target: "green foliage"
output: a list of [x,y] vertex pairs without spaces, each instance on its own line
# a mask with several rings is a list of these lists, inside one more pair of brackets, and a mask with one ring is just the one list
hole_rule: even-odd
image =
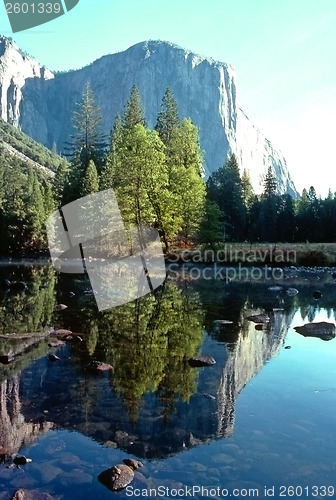
[[276,178],[272,167],[270,166],[269,165],[264,181],[264,194],[265,198],[269,198],[275,195],[277,191],[277,187]]
[[[233,153],[223,167],[214,172],[208,181],[207,186],[209,199],[217,203],[223,214],[223,232],[226,238],[233,240],[238,240],[242,238],[244,233],[247,213],[247,210],[244,201],[243,185],[240,176],[239,168],[237,160]],[[248,188],[247,184],[245,187]]]
[[168,168],[169,184],[169,190],[173,196],[175,209],[173,216],[180,229],[180,236],[187,241],[195,235],[199,229],[204,212],[205,194],[205,184],[201,176],[202,172],[202,155],[199,143],[198,128],[188,119],[184,119],[179,127],[175,127],[172,132],[172,136],[170,140],[166,160]]
[[164,144],[168,145],[173,133],[175,128],[179,127],[180,123],[177,104],[173,94],[170,88],[167,88],[162,100],[161,109],[160,113],[158,114],[157,121],[155,128]]
[[[98,174],[103,168],[105,160],[105,142],[100,130],[101,115],[99,106],[96,105],[93,91],[89,82],[87,82],[84,89],[81,100],[76,105],[73,115],[73,125],[75,132],[71,137],[72,141],[69,143],[71,151],[72,161],[66,177],[63,195],[63,202],[68,203],[81,197],[83,192],[93,189],[97,191],[99,186]],[[96,165],[97,173],[93,172],[93,166],[89,167],[91,160]]]
[[123,117],[123,129],[130,131],[135,125],[139,124],[145,126],[146,124],[144,116],[144,110],[142,105],[140,93],[137,87],[134,85],[132,88],[130,97],[126,105],[125,111]]
[[216,243],[223,241],[223,214],[220,209],[216,202],[207,199],[205,203],[205,207],[203,219],[202,219],[200,228],[199,241],[211,247],[214,247]]
[[82,180],[80,191],[80,196],[83,197],[96,192],[99,190],[99,179],[97,171],[95,164],[92,159],[90,160],[85,172],[84,176]]
[[1,254],[24,254],[39,251],[45,251],[47,247],[45,228],[45,221],[54,208],[51,184],[44,180],[40,181],[37,172],[15,157],[6,155],[4,151],[0,149],[0,225],[3,235],[0,245]]

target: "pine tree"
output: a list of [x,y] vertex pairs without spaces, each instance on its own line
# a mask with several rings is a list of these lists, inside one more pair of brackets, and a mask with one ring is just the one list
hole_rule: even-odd
[[140,93],[137,87],[134,85],[131,90],[130,98],[127,102],[125,110],[123,117],[122,123],[125,130],[131,130],[135,125],[140,124],[145,126],[146,124],[144,116],[144,110],[142,105]]
[[54,198],[57,206],[61,206],[63,203],[63,201],[65,185],[68,173],[69,167],[66,161],[62,161],[59,166],[56,172],[55,176],[53,180],[53,186]]
[[102,118],[99,106],[95,102],[95,97],[89,81],[87,81],[85,85],[83,93],[80,102],[77,103],[72,117],[72,122],[75,132],[72,136],[73,142],[73,149],[75,151],[84,149],[89,152],[102,145],[102,136],[99,130],[100,123]]
[[180,123],[177,104],[173,94],[169,86],[166,90],[162,100],[161,109],[160,113],[158,114],[157,121],[155,128],[164,144],[168,144],[172,136],[173,130],[177,127],[179,127]]
[[205,203],[204,215],[203,216],[200,227],[200,231],[199,242],[207,244],[214,248],[216,243],[223,241],[223,214],[220,209],[217,203],[207,199]]
[[241,179],[242,191],[242,195],[244,203],[246,208],[249,209],[255,197],[254,192],[249,173],[245,168],[244,170]]
[[77,199],[81,196],[84,179],[90,161],[94,162],[99,173],[103,166],[105,158],[105,145],[104,138],[99,130],[101,119],[100,109],[95,103],[94,95],[89,82],[87,82],[81,100],[76,106],[73,116],[73,125],[76,132],[72,137],[72,160],[65,183],[63,202],[68,203]]
[[269,198],[275,195],[277,191],[277,184],[273,169],[271,166],[269,166],[265,177],[264,184],[264,197]]
[[117,114],[111,135],[110,140],[110,147],[109,151],[107,155],[105,167],[102,172],[100,179],[100,189],[102,190],[112,188],[114,187],[115,178],[115,173],[117,169],[118,162],[120,159],[120,154],[123,138],[124,129],[123,129],[121,116]]
[[209,199],[217,203],[224,215],[225,236],[233,240],[241,240],[245,232],[246,214],[246,207],[244,203],[244,198],[242,181],[240,175],[238,163],[234,154],[232,154],[225,163],[225,165],[212,174],[208,181],[207,186]]
[[96,192],[99,190],[99,179],[96,166],[92,159],[90,160],[85,172],[84,176],[82,180],[80,191],[80,196],[83,197]]

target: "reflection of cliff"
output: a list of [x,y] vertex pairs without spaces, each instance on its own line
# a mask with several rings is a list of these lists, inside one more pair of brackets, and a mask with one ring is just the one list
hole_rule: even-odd
[[217,437],[228,437],[233,434],[234,424],[234,408],[236,399],[241,390],[245,387],[250,380],[261,371],[266,362],[276,356],[283,342],[293,315],[288,316],[280,312],[275,312],[272,317],[270,324],[262,331],[255,330],[255,324],[251,322],[247,322],[247,329],[239,335],[237,342],[230,349],[228,353],[228,359],[224,367],[217,393],[218,409],[218,422]]
[[26,422],[21,411],[21,405],[19,391],[19,387],[20,379],[18,374],[13,379],[4,381],[0,385],[0,457],[5,460],[19,451],[22,446],[32,443],[40,434],[47,431],[52,427],[52,423],[48,422],[35,423],[31,422]]

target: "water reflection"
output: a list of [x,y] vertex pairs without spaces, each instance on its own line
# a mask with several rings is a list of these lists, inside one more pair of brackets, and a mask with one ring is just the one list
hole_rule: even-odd
[[[87,279],[80,276],[55,275],[51,267],[2,269],[3,275],[27,281],[28,289],[19,293],[2,292],[0,314],[2,328],[1,355],[17,351],[22,342],[26,346],[12,362],[0,365],[1,397],[1,423],[0,445],[3,455],[15,453],[25,444],[53,426],[59,429],[75,430],[107,446],[121,449],[139,457],[162,458],[211,441],[232,436],[235,431],[235,408],[239,394],[284,345],[287,332],[296,311],[312,320],[326,296],[327,306],[335,299],[335,292],[329,283],[324,284],[323,297],[318,303],[312,299],[312,288],[309,283],[302,287],[299,295],[290,298],[281,292],[270,292],[266,284],[226,285],[220,282],[166,282],[155,294],[98,314]],[[52,364],[47,358],[48,346],[45,340],[30,345],[19,335],[61,327],[70,329],[85,338],[82,344],[65,346],[53,351],[62,359]],[[215,366],[196,369],[189,366],[187,359],[202,352],[214,356],[217,362]],[[109,362],[115,368],[113,373],[94,375],[86,369],[92,359]],[[257,331],[255,324],[245,319],[248,315],[267,310],[271,320],[265,328]],[[60,300],[68,305],[68,310],[57,313],[55,307]],[[216,321],[226,319],[233,323],[221,324]],[[7,335],[14,332],[13,339]]]

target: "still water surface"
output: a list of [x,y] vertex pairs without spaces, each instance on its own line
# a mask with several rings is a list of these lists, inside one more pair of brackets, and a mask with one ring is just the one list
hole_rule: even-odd
[[[335,322],[336,286],[329,271],[319,273],[289,272],[281,292],[269,291],[270,282],[230,283],[202,280],[168,280],[156,293],[112,310],[99,313],[89,290],[89,283],[80,276],[56,275],[50,266],[19,266],[2,266],[0,279],[21,279],[27,281],[28,289],[21,292],[1,291],[0,296],[0,356],[20,350],[27,339],[22,339],[23,334],[65,328],[82,335],[83,343],[50,348],[44,340],[28,349],[8,364],[0,362],[0,499],[9,499],[18,488],[45,492],[58,499],[103,500],[116,497],[127,498],[132,490],[113,493],[97,480],[101,472],[128,457],[139,458],[144,464],[131,486],[140,490],[166,488],[163,498],[191,498],[182,493],[195,486],[211,489],[212,498],[223,498],[216,490],[232,493],[235,488],[242,491],[238,498],[246,498],[249,489],[262,498],[274,487],[274,498],[281,498],[281,485],[299,487],[294,498],[330,498],[335,484],[336,470],[336,341],[301,336],[293,328],[311,321]],[[191,368],[186,360],[201,353],[213,356],[217,363],[212,367]],[[270,324],[260,331],[245,317],[267,310],[270,315]],[[91,360],[105,361],[114,366],[114,372],[97,375],[86,369]],[[14,454],[26,455],[33,461],[20,468],[7,468]],[[286,296],[285,288],[295,285],[300,292],[294,297]],[[52,351],[61,359],[53,364],[46,356]],[[316,288],[324,294],[318,301],[312,297]],[[69,305],[65,311],[55,311],[59,302]],[[221,325],[215,320],[230,320],[233,324]],[[195,489],[195,498],[202,497]]]

